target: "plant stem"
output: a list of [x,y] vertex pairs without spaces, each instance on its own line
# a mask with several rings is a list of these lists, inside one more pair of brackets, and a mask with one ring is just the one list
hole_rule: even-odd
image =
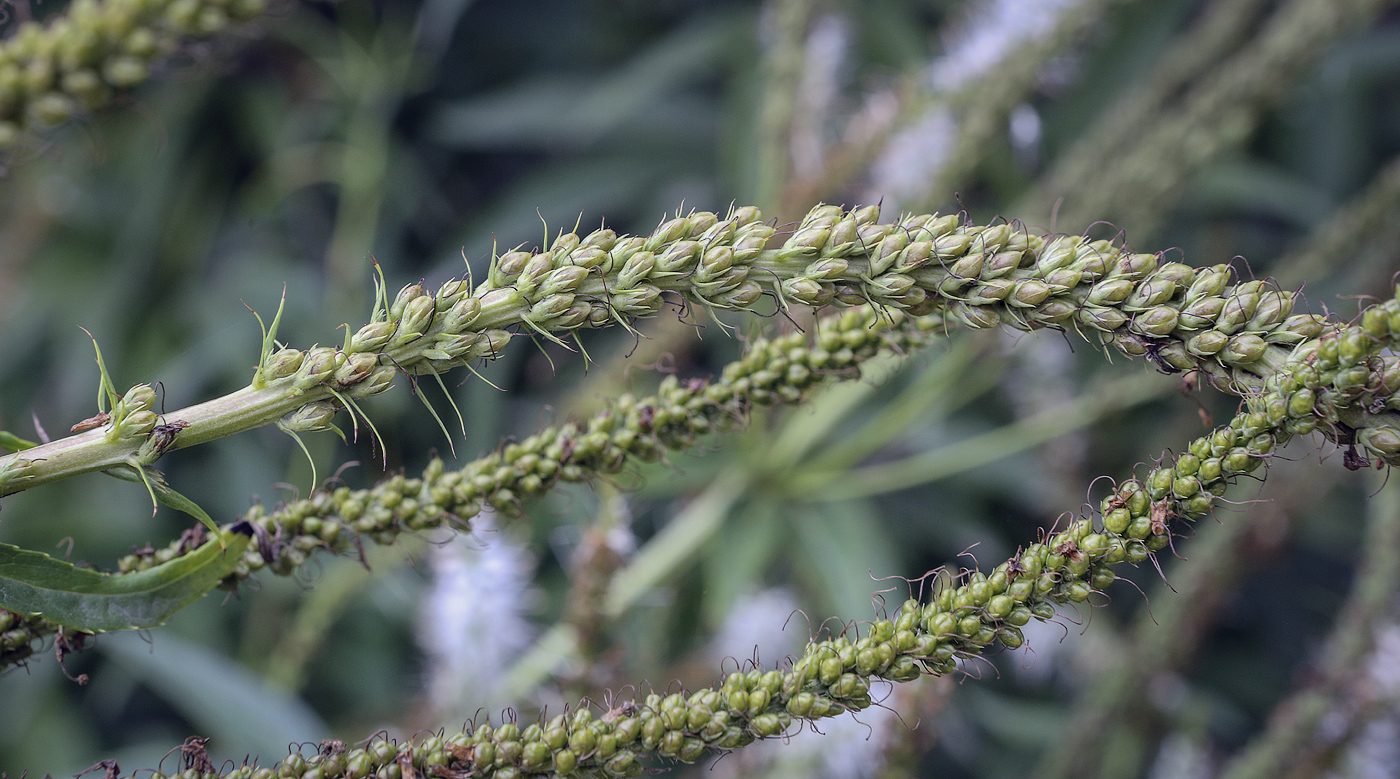
[[[766,294],[785,306],[873,303],[885,311],[902,310],[918,315],[940,312],[947,325],[1090,330],[1128,355],[1152,357],[1165,371],[1200,369],[1223,389],[1239,394],[1255,393],[1269,367],[1286,359],[1292,345],[1324,332],[1325,319],[1293,313],[1294,295],[1257,281],[1230,285],[1227,267],[1195,268],[1080,237],[1035,235],[1016,225],[962,225],[955,216],[909,215],[896,224],[879,224],[879,208],[844,209],[818,205],[777,248],[766,248],[776,233],[753,207],[739,208],[726,219],[702,211],[663,223],[648,237],[619,237],[604,228],[582,238],[565,233],[542,252],[508,251],[474,290],[454,279],[432,296],[415,283],[382,303],[371,322],[348,338],[345,349],[272,350],[268,334],[255,383],[232,394],[166,415],[163,421],[184,426],[171,432],[121,438],[114,424],[0,458],[0,496],[69,477],[131,463],[149,464],[166,452],[275,422],[290,430],[329,430],[329,416],[345,402],[385,391],[398,373],[434,373],[496,356],[516,333],[567,334],[581,327],[623,324],[660,312],[669,291],[693,305],[750,310]],[[1400,427],[1394,411],[1367,416],[1370,426]],[[1355,428],[1363,419],[1343,420]]]

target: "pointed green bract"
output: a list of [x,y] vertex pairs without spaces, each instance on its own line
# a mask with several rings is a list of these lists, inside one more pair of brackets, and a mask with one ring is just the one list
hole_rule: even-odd
[[192,552],[146,571],[114,576],[75,566],[44,554],[0,543],[0,607],[25,615],[41,615],[51,621],[78,630],[94,632],[155,627],[212,589],[242,561],[252,530],[243,522]]

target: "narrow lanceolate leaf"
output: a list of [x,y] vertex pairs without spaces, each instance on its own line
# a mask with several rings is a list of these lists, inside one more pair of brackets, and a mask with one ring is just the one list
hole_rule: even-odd
[[4,449],[10,452],[16,452],[37,446],[37,444],[20,438],[12,433],[5,431],[0,431],[0,449]]
[[159,626],[175,612],[204,595],[230,573],[241,560],[252,533],[251,525],[240,522],[228,530],[222,538],[214,538],[190,553],[153,568],[136,573],[112,575],[81,568],[41,553],[0,543],[0,608],[27,615],[41,615],[53,622],[82,631],[97,632]]

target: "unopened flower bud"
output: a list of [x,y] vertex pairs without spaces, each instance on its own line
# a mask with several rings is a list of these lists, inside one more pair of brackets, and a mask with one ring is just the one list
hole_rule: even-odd
[[460,333],[472,324],[479,314],[481,306],[481,300],[471,297],[467,297],[460,300],[442,315],[442,328],[444,332],[453,333]]
[[293,384],[297,389],[305,390],[317,385],[332,375],[333,373],[345,359],[345,355],[341,354],[335,349],[327,347],[317,347],[306,352],[305,357],[296,375]]
[[602,228],[594,231],[584,238],[581,245],[584,247],[595,247],[604,251],[604,252],[611,251],[617,243],[617,235],[612,229]]
[[596,247],[586,246],[571,252],[567,259],[570,264],[577,267],[587,269],[597,268],[607,261],[609,256],[606,250]]
[[766,224],[757,223],[743,227],[733,244],[736,263],[748,263],[756,257],[765,249],[768,241],[776,231]]
[[322,400],[308,403],[285,415],[277,422],[277,426],[281,429],[288,432],[317,432],[330,429],[334,418],[338,410],[331,401]]
[[830,301],[835,294],[835,288],[829,285],[824,285],[813,279],[802,277],[783,280],[782,287],[784,296],[808,305],[818,306]]
[[1135,290],[1123,303],[1124,310],[1142,310],[1163,304],[1172,298],[1176,291],[1176,282],[1166,277],[1161,279],[1155,277],[1138,284]]
[[342,387],[350,386],[365,380],[378,365],[379,357],[374,353],[359,352],[348,355],[344,363],[333,373],[335,382]]
[[1200,357],[1210,357],[1224,349],[1229,340],[1229,336],[1216,330],[1207,330],[1192,337],[1187,343],[1187,348],[1190,353]]
[[716,246],[705,252],[698,264],[696,271],[696,280],[700,282],[712,281],[720,277],[732,267],[734,262],[734,252],[731,248],[724,246]]
[[751,280],[745,280],[735,286],[723,295],[719,302],[726,305],[737,308],[746,308],[756,302],[763,294],[763,289],[758,283]]
[[972,242],[972,237],[964,233],[953,233],[933,240],[933,258],[947,260],[962,254]]
[[1113,278],[1098,282],[1090,289],[1087,302],[1093,305],[1111,305],[1119,303],[1125,300],[1133,293],[1134,287],[1133,283],[1127,279],[1121,278]]
[[1256,335],[1244,333],[1232,337],[1224,350],[1220,353],[1219,358],[1228,364],[1241,365],[1253,363],[1263,356],[1267,348],[1268,344]]
[[1021,263],[1023,252],[1017,251],[999,252],[985,259],[982,265],[980,276],[985,280],[998,279],[1018,269]]
[[403,287],[390,306],[387,317],[391,320],[399,320],[409,303],[415,300],[427,296],[422,284],[416,283]]
[[114,440],[145,437],[153,430],[158,422],[158,418],[156,414],[148,409],[142,408],[128,412],[116,421],[108,437]]
[[465,279],[453,279],[442,284],[434,297],[437,312],[442,313],[449,309],[459,301],[471,294],[471,287]]
[[690,226],[689,234],[693,236],[703,234],[719,222],[719,218],[715,213],[707,211],[697,211],[688,215]]
[[1215,324],[1226,303],[1226,298],[1218,296],[1206,296],[1189,303],[1182,309],[1180,318],[1179,327],[1186,330],[1197,330],[1202,328],[1211,327]]
[[367,352],[376,352],[388,342],[396,328],[396,323],[380,321],[370,323],[362,327],[351,336],[349,343],[349,351],[354,353]]
[[301,351],[293,348],[285,348],[269,355],[262,367],[262,378],[267,379],[279,379],[296,373],[302,366],[305,354]]
[[1389,457],[1400,453],[1400,432],[1388,427],[1368,427],[1358,431],[1357,440],[1369,451],[1379,457]]
[[375,369],[362,381],[349,387],[344,391],[347,396],[354,398],[360,398],[367,397],[381,393],[389,388],[392,384],[397,372],[392,366],[380,366]]
[[1084,306],[1079,313],[1078,318],[1081,323],[1102,332],[1112,332],[1122,327],[1127,322],[1127,316],[1117,308],[1097,306]]
[[554,242],[549,245],[549,252],[558,257],[565,257],[580,245],[581,240],[577,234],[573,233],[561,234]]
[[1019,282],[1012,294],[1008,296],[1007,302],[1014,306],[1021,308],[1028,308],[1040,305],[1051,293],[1050,287],[1041,281],[1027,278]]
[[699,242],[688,240],[678,240],[669,244],[656,257],[656,271],[664,273],[671,273],[688,274],[692,272],[703,248]]
[[669,220],[659,225],[645,241],[644,248],[649,251],[658,252],[668,244],[684,238],[689,234],[690,226],[688,219],[682,217]]
[[479,312],[494,319],[509,315],[525,304],[525,299],[518,291],[510,287],[504,287],[490,290],[480,297]]
[[434,299],[425,295],[411,299],[403,308],[401,316],[398,321],[399,326],[390,342],[396,345],[401,345],[409,342],[421,336],[431,326],[436,307]]
[[648,278],[656,267],[655,254],[648,251],[638,251],[629,257],[618,272],[616,286],[623,288],[629,288],[634,286]]
[[890,269],[899,258],[900,253],[909,245],[909,234],[905,231],[901,230],[889,233],[874,249],[870,254],[870,275],[877,275],[882,274]]
[[956,301],[950,309],[950,315],[955,319],[961,322],[966,326],[975,329],[984,329],[994,327],[1001,324],[1001,319],[994,309],[990,307],[968,305],[960,301]]
[[492,269],[491,282],[498,284],[504,284],[508,283],[521,273],[527,263],[533,255],[526,251],[517,251],[508,252],[500,257]]
[[1285,320],[1292,312],[1295,302],[1292,294],[1287,292],[1274,291],[1264,293],[1258,307],[1253,316],[1245,325],[1245,329],[1256,332],[1271,330]]
[[549,295],[563,293],[571,293],[577,290],[587,277],[589,272],[586,268],[570,265],[555,269],[546,276],[539,287],[539,295]]
[[[1158,258],[1155,254],[1138,254],[1124,254],[1109,272],[1114,275],[1121,275],[1134,280],[1144,279],[1157,268]],[[1112,248],[1105,242],[1096,241],[1091,247],[1098,251],[1106,251]],[[1104,244],[1101,249],[1099,244]]]
[[1170,306],[1158,306],[1136,315],[1133,319],[1131,327],[1137,332],[1150,336],[1163,337],[1169,335],[1175,330],[1179,315],[1177,311]]
[[571,294],[555,294],[546,296],[537,303],[533,305],[523,319],[541,325],[568,310],[574,304],[575,296]]
[[131,387],[122,398],[122,403],[129,409],[148,409],[152,407],[156,398],[155,391],[147,384],[138,384]]
[[1205,297],[1218,296],[1222,295],[1228,285],[1230,274],[1229,266],[1223,265],[1217,265],[1209,268],[1202,268],[1197,271],[1194,278],[1189,284],[1186,295],[1186,301],[1192,302]]

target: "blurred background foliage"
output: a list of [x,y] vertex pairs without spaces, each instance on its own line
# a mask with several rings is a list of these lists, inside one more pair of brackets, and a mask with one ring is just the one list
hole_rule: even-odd
[[[1400,26],[1388,3],[1356,0],[769,0],[447,0],[282,2],[258,25],[187,50],[123,110],[63,128],[8,163],[0,197],[0,429],[57,436],[92,412],[97,373],[85,328],[97,338],[119,386],[158,381],[169,410],[242,387],[257,357],[256,311],[269,315],[287,290],[282,336],[298,346],[334,342],[369,312],[373,257],[393,284],[484,271],[494,247],[532,246],[575,223],[646,232],[669,212],[754,203],[783,225],[818,201],[946,211],[1108,237],[1122,228],[1130,245],[1303,285],[1313,309],[1353,315],[1358,295],[1386,294],[1400,259]],[[1112,363],[1076,336],[968,333],[926,352],[871,365],[867,380],[841,385],[786,413],[755,413],[746,432],[582,488],[566,488],[456,540],[417,537],[357,560],[320,559],[293,581],[267,576],[227,598],[211,595],[151,634],[105,636],[65,665],[93,682],[76,686],[50,654],[0,676],[0,772],[68,775],[110,756],[127,769],[154,765],[189,734],[208,735],[216,759],[275,758],[288,742],[414,734],[516,706],[523,716],[633,684],[704,686],[738,661],[778,662],[830,616],[849,623],[898,604],[930,569],[999,560],[1105,490],[1099,475],[1121,478],[1234,411],[1230,400],[1122,359]],[[1029,648],[966,666],[967,679],[926,679],[890,693],[883,707],[686,771],[708,776],[1187,777],[1249,774],[1237,755],[1266,753],[1288,723],[1287,768],[1298,776],[1395,776],[1400,769],[1400,620],[1387,591],[1364,630],[1368,641],[1338,670],[1328,638],[1364,551],[1367,524],[1400,510],[1380,478],[1345,471],[1319,438],[1290,446],[1263,487],[1245,485],[1170,556],[1110,590],[1111,603],[1028,635]],[[319,473],[366,486],[388,471],[421,469],[431,451],[462,462],[550,422],[589,413],[621,390],[646,391],[665,372],[708,376],[742,349],[717,322],[695,313],[700,337],[676,315],[645,324],[643,340],[617,330],[586,334],[592,363],[557,347],[520,348],[448,385],[467,420],[449,441],[406,387],[367,403],[386,446],[309,440]],[[133,547],[177,537],[189,517],[151,509],[140,487],[95,475],[6,498],[0,540],[107,567]],[[171,455],[164,462],[172,483],[220,519],[309,490],[312,470],[291,440],[265,429]],[[782,318],[730,318],[738,335],[795,326]],[[9,17],[62,13],[62,1],[11,6]]]

